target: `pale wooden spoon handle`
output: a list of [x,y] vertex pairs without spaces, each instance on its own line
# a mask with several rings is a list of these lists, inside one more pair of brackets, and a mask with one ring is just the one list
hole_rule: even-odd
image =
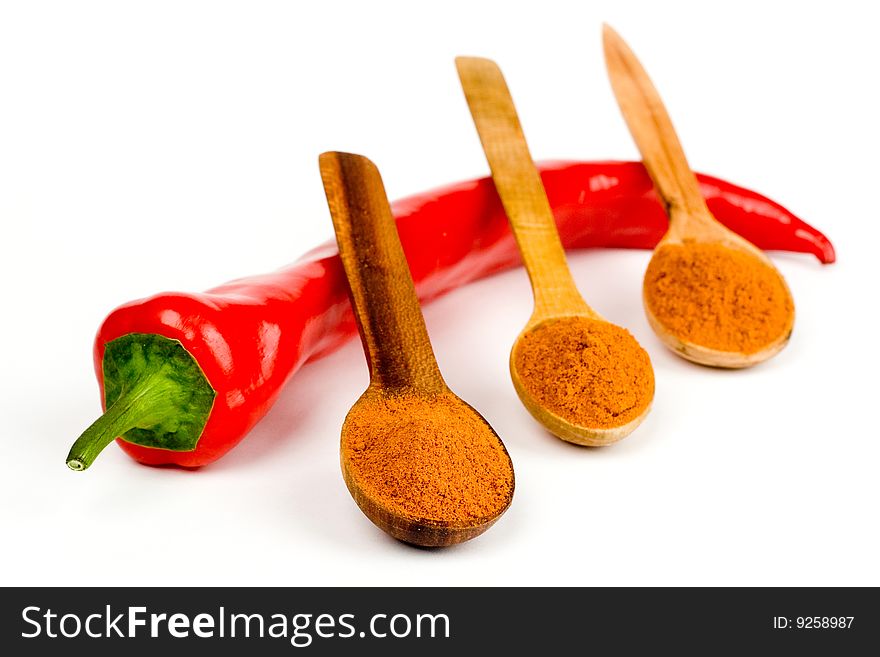
[[551,209],[539,174],[533,162],[509,91],[501,71],[495,62],[484,58],[458,57],[456,63],[462,86],[500,197],[509,220],[531,282],[535,301],[535,314],[544,316],[575,308],[589,312],[570,273]]
[[607,69],[613,90],[628,127],[657,190],[666,205],[671,220],[693,216],[701,217],[709,214],[695,175],[691,170],[671,120],[659,94],[636,56],[620,36],[606,24],[603,29],[603,42]]
[[371,161],[363,156],[337,152],[320,154],[319,164],[344,269],[349,283],[351,300],[370,370],[371,386],[389,389],[415,388],[427,392],[440,392],[446,389],[431,346],[413,283],[379,171]]

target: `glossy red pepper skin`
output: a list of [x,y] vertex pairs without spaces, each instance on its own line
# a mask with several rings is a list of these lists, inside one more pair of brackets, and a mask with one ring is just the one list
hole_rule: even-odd
[[[95,338],[94,359],[103,399],[102,364],[105,344],[128,333],[152,333],[179,340],[197,362],[217,394],[209,418],[194,451],[171,451],[117,441],[125,451],[141,463],[196,467],[210,463],[234,447],[273,405],[284,385],[303,363],[332,351],[355,333],[345,278],[334,244],[325,244],[278,272],[236,280],[201,294],[164,293],[120,306],[107,317]],[[491,178],[451,185],[393,203],[399,231],[420,299],[425,302],[467,283],[520,264],[519,254]],[[565,248],[610,247],[652,249],[667,230],[667,218],[644,167],[639,162],[551,162],[538,165]],[[717,219],[761,248],[813,253],[823,264],[835,261],[834,250],[826,237],[768,198],[709,176],[697,175],[709,207]]]

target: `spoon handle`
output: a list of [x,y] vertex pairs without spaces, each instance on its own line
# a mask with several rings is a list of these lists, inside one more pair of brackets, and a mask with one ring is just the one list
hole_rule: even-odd
[[446,387],[434,356],[409,269],[399,238],[380,174],[376,166],[366,157],[349,153],[325,152],[319,158],[320,170],[335,231],[341,260],[349,283],[352,305],[370,370],[371,386],[389,389],[414,388],[428,392],[442,392]]
[[613,91],[630,132],[639,150],[653,182],[665,204],[671,221],[684,220],[688,217],[711,215],[700,192],[697,179],[690,167],[671,120],[659,94],[638,59],[619,34],[607,25],[603,26],[603,41],[606,65]]
[[535,303],[535,315],[545,316],[575,309],[590,312],[578,291],[567,264],[552,212],[539,174],[533,162],[509,91],[500,68],[492,60],[473,57],[457,57],[456,64],[464,93],[492,173],[493,180],[510,223],[531,282]]

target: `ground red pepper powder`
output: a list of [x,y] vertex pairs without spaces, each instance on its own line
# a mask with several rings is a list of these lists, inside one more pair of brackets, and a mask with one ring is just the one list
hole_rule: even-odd
[[646,307],[662,325],[683,341],[722,351],[750,354],[761,350],[790,332],[794,308],[792,300],[784,281],[775,269],[747,253],[716,244],[692,242],[682,245],[668,245],[660,247],[651,260],[644,279],[644,298]]
[[449,392],[428,398],[405,395],[379,394],[368,404],[359,404],[346,420],[341,447],[343,462],[347,460],[350,475],[363,490],[389,512],[416,520],[460,524],[497,515],[509,504],[513,486],[513,475],[510,460],[502,444],[486,422],[479,414]]
[[547,321],[526,334],[517,343],[513,356],[513,363],[523,386],[533,398],[548,410],[576,425],[593,428],[608,428],[622,426],[642,415],[651,403],[654,391],[654,375],[649,356],[627,330],[607,322],[576,317]]

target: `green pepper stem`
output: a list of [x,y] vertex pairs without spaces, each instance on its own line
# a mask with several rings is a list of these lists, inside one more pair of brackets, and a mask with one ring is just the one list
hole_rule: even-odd
[[69,452],[65,463],[74,471],[86,470],[106,446],[119,437],[132,444],[173,451],[194,451],[211,412],[216,394],[196,361],[179,341],[156,334],[129,333],[106,343],[102,364],[106,412],[82,433]]
[[116,439],[147,420],[152,423],[159,419],[169,411],[173,412],[168,403],[169,386],[166,379],[157,372],[140,378],[129,388],[123,391],[106,412],[84,431],[71,448],[66,461],[69,468],[75,471],[82,471],[88,468],[104,448]]

